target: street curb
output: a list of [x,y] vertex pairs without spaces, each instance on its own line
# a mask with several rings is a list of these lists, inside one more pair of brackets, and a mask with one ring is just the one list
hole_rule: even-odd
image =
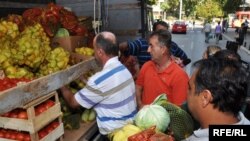
[[[244,51],[249,55],[250,55],[250,52],[247,48],[246,50],[246,46],[245,48],[243,45],[239,48]],[[231,41],[235,41],[235,40],[228,36],[224,34],[222,34],[227,40]]]

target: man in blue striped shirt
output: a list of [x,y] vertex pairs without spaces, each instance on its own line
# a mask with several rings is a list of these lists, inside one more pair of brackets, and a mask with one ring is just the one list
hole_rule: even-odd
[[132,76],[128,70],[118,59],[118,48],[116,42],[116,38],[114,34],[110,32],[102,32],[97,34],[93,41],[94,50],[96,59],[102,66],[102,70],[91,76],[87,83],[85,88],[84,88],[79,91],[74,95],[65,87],[61,88],[62,93],[65,99],[71,107],[77,107],[81,106],[87,108],[87,109],[94,108],[97,114],[97,118],[96,118],[100,133],[103,135],[107,135],[129,123],[133,123],[134,116],[137,112],[135,93],[135,86],[134,81]]
[[[140,38],[133,41],[124,42],[120,43],[119,47],[121,52],[125,55],[127,56],[129,55],[136,56],[138,61],[141,67],[146,61],[147,61],[151,59],[151,57],[149,53],[147,52],[148,46],[148,42],[146,39]],[[185,52],[174,42],[172,40],[171,47],[171,52],[174,57],[179,58],[182,62],[183,63],[179,65],[185,66],[191,62],[191,61],[187,56]],[[154,23],[153,27],[153,31],[162,30],[168,30],[168,25],[166,22],[162,21],[157,21],[159,22]]]

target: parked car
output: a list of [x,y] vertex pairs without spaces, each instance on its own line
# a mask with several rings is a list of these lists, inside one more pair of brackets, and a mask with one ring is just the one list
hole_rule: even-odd
[[172,27],[172,33],[182,33],[186,34],[187,30],[187,26],[185,22],[183,21],[175,21]]

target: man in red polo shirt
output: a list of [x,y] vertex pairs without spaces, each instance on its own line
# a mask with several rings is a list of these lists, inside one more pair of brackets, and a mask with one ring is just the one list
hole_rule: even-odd
[[177,64],[174,61],[171,57],[170,46],[171,48],[171,33],[166,30],[160,30],[154,32],[150,35],[149,42],[149,47],[147,51],[151,54],[151,60],[145,63],[142,67],[139,73],[136,83],[136,92],[138,108],[142,108],[144,105],[151,104],[157,96],[163,93],[167,93],[168,101],[179,106],[186,100],[188,87],[188,81],[189,79],[187,73]]

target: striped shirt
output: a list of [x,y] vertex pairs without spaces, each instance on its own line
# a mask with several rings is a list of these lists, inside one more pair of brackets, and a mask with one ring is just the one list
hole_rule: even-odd
[[[133,41],[128,41],[128,48],[129,48],[127,52],[124,54],[129,55],[137,56],[138,61],[141,67],[146,61],[151,60],[151,55],[147,52],[148,46],[148,41],[146,39],[140,38]],[[186,54],[176,43],[172,41],[171,44],[171,50],[170,50],[172,55],[176,57],[178,57],[182,60],[184,60],[188,58]]]
[[89,79],[85,88],[81,89],[80,91],[75,94],[75,98],[80,105],[88,109],[90,108],[94,108],[97,114],[97,118],[96,118],[100,133],[104,135],[108,134],[117,129],[122,127],[128,123],[132,123],[135,115],[137,111],[135,95],[135,84],[132,76],[125,66],[121,64],[117,57],[112,57],[114,58],[109,59],[104,66],[102,71],[98,72]]

